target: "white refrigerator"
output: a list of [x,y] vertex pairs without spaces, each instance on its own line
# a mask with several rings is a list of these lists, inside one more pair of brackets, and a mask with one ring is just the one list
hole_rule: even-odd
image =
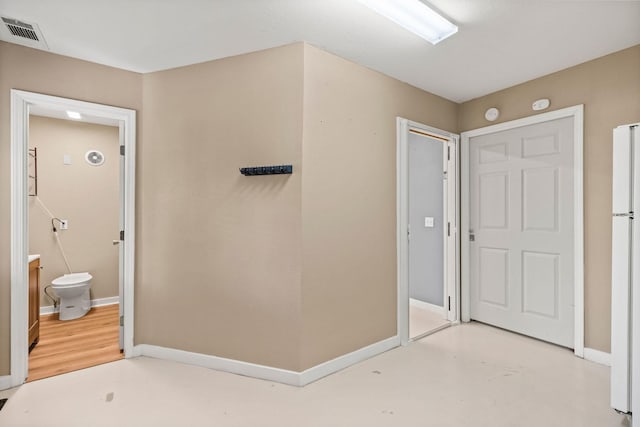
[[615,127],[613,134],[613,181],[612,256],[611,376],[611,406],[619,412],[630,413],[635,409],[638,413],[633,422],[633,427],[640,427],[640,323],[640,245],[640,124]]

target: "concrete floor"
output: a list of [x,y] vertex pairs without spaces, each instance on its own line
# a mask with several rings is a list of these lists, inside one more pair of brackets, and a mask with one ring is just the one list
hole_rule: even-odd
[[119,361],[26,384],[16,389],[0,393],[0,397],[9,397],[8,403],[0,413],[0,426],[301,426],[431,426],[608,427],[629,426],[628,420],[609,408],[609,368],[577,358],[569,350],[480,324],[473,323],[450,327],[403,348],[398,348],[353,366],[302,388],[294,387],[145,357]]
[[450,325],[449,321],[443,318],[443,316],[432,311],[410,304],[409,309],[409,338],[414,339],[418,339],[430,333],[432,333]]

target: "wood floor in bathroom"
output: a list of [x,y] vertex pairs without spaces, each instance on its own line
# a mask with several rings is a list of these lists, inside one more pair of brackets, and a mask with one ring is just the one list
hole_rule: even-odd
[[27,382],[49,377],[121,359],[124,357],[119,349],[118,339],[119,335],[119,320],[118,304],[108,306],[92,308],[90,312],[82,318],[69,321],[58,321],[58,314],[40,316],[40,341],[31,352],[29,356],[29,371]]

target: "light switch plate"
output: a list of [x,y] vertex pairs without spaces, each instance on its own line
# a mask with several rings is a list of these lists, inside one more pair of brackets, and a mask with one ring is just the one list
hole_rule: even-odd
[[424,223],[425,227],[432,228],[434,227],[434,218],[432,217],[425,217],[425,219]]
[[64,154],[63,157],[63,164],[66,165],[70,165],[72,164],[71,157],[69,154]]

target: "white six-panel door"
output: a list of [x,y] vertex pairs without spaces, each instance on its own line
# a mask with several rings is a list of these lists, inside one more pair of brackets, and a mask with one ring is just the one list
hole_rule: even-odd
[[462,238],[469,238],[470,312],[471,319],[483,322],[571,348],[574,344],[574,227],[573,118],[565,118],[470,138],[469,143],[469,187],[470,199],[469,222],[470,235]]

